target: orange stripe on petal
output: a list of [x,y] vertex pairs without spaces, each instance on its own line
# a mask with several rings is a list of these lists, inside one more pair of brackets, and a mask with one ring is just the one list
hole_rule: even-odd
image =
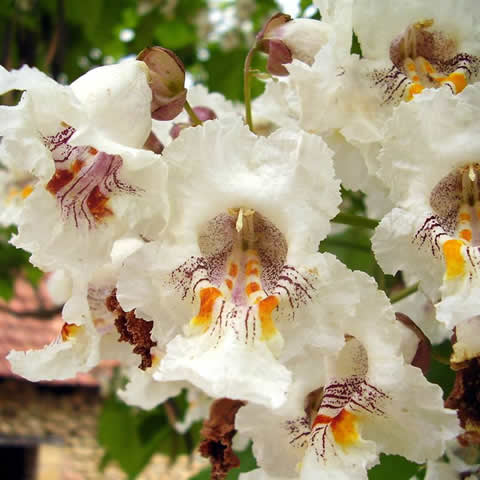
[[462,231],[461,229],[459,236],[463,239],[469,242],[470,242],[472,238],[472,234],[471,230],[467,229],[463,229]]
[[205,330],[207,330],[211,321],[211,318],[215,302],[217,298],[222,296],[222,294],[218,288],[214,287],[203,288],[200,292],[200,307],[198,315],[193,318],[190,322],[195,326],[201,326]]
[[251,294],[260,290],[261,289],[260,285],[256,282],[252,282],[248,283],[245,289],[247,295],[251,295]]
[[237,276],[238,272],[238,265],[235,263],[231,263],[229,269],[229,273],[228,271],[229,276],[234,277],[234,278]]
[[272,295],[267,297],[258,303],[258,308],[262,329],[262,335],[261,340],[268,340],[274,336],[277,332],[272,316],[272,312],[278,307],[279,302],[277,297]]

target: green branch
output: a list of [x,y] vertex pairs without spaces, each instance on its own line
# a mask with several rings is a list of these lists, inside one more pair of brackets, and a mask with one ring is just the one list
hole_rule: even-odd
[[184,107],[189,116],[190,120],[194,127],[195,126],[201,125],[203,124],[202,122],[198,117],[193,109],[188,102],[189,101],[185,101]]
[[253,132],[252,110],[251,107],[251,65],[253,57],[257,50],[255,45],[249,52],[245,60],[244,69],[244,93],[245,115],[245,120],[251,131]]
[[417,282],[417,283],[398,292],[390,296],[390,302],[393,304],[401,300],[418,291],[419,286],[419,282]]

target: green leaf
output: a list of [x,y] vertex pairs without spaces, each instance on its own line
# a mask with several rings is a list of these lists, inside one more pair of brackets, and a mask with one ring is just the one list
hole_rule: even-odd
[[30,283],[32,286],[37,287],[44,274],[42,271],[29,263],[23,267],[23,272],[26,278]]
[[368,475],[369,480],[410,480],[413,475],[414,476],[421,466],[415,463],[411,462],[400,456],[380,454],[380,464],[369,470]]
[[[105,468],[106,464],[115,460],[130,478],[135,478],[145,467],[155,453],[161,453],[169,457],[170,461],[174,462],[179,455],[192,453],[199,443],[200,436],[201,422],[196,422],[185,435],[178,433],[169,423],[164,404],[148,411],[128,406],[112,393],[105,401],[99,420],[98,440],[105,450],[105,455],[102,459],[99,468]],[[177,398],[169,400],[170,408],[175,409],[175,416],[180,420],[186,408],[186,395],[184,391]],[[118,388],[118,377],[115,382]]]
[[430,382],[435,383],[441,387],[444,393],[444,400],[452,390],[455,379],[455,372],[449,367],[449,359],[452,352],[451,344],[449,340],[445,340],[442,344],[433,346],[432,349],[431,363],[427,378]]
[[0,276],[0,297],[4,299],[5,301],[9,301],[13,296],[14,292],[14,284],[13,279],[10,275],[2,274],[2,276]]
[[357,35],[353,32],[351,49],[351,53],[360,55],[360,57],[362,57],[362,53],[361,48]]
[[178,20],[168,22],[164,21],[155,28],[154,35],[155,41],[159,43],[162,46],[174,50],[193,44],[196,40],[196,31],[193,25],[184,23],[184,21]]
[[374,275],[378,267],[374,256],[371,250],[370,233],[367,229],[350,227],[340,233],[329,235],[325,240],[320,243],[319,252],[328,252],[332,253],[348,267],[353,270],[360,270],[372,275]]
[[105,402],[99,418],[98,435],[98,440],[106,452],[107,458],[102,459],[102,467],[106,461],[115,460],[130,479],[134,479],[146,466],[157,449],[159,441],[165,433],[160,426],[156,433],[149,435],[141,435],[140,430],[140,425],[145,422],[150,412],[142,412],[128,406],[115,397],[111,395]]

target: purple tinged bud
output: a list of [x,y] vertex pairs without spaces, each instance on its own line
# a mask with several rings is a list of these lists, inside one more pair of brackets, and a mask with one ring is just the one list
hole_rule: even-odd
[[292,53],[279,34],[281,27],[292,20],[290,16],[282,13],[278,13],[269,19],[264,25],[262,29],[257,35],[257,48],[268,55],[267,68],[268,72],[274,75],[281,76],[288,75],[288,71],[283,65],[292,62],[293,58]]
[[218,117],[217,116],[213,110],[207,107],[199,106],[193,108],[193,110],[199,119],[199,120],[203,122],[209,120],[214,120]]
[[163,152],[164,146],[162,143],[155,134],[151,131],[143,147],[143,149],[152,151],[157,154],[161,154]]
[[412,365],[421,369],[425,376],[430,368],[431,350],[431,344],[429,340],[418,326],[406,315],[397,311],[395,314],[397,320],[410,330],[417,336],[418,340],[417,350],[411,362]]
[[281,76],[285,76],[289,74],[288,70],[284,67],[284,63],[285,64],[291,63],[293,59],[292,54],[289,48],[280,40],[268,40],[268,53],[267,68],[268,72],[274,75]]
[[267,39],[272,38],[272,33],[279,27],[292,20],[292,17],[289,15],[281,13],[278,13],[273,16],[265,23],[263,27],[257,35],[256,37],[257,41],[257,47],[262,49],[260,44],[263,40]]
[[157,120],[170,120],[176,117],[183,109],[186,98],[187,91],[184,86],[185,80],[185,69],[183,64],[179,58],[170,50],[157,46],[144,49],[137,57],[137,59],[144,62],[147,66],[149,70],[149,81],[152,92],[152,103],[151,107],[152,117]]
[[170,135],[172,139],[176,139],[178,137],[182,130],[186,128],[191,127],[191,123],[185,123],[181,122],[183,123],[175,123],[170,130]]

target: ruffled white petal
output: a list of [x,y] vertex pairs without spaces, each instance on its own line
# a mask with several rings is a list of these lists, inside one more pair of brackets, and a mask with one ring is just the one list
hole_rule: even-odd
[[187,130],[163,152],[165,161],[170,164],[170,192],[172,200],[172,229],[182,232],[183,240],[191,241],[184,232],[195,238],[202,224],[230,208],[244,206],[259,212],[276,226],[285,235],[291,255],[301,251],[315,251],[319,242],[329,231],[329,219],[336,215],[339,199],[338,182],[333,179],[332,153],[320,138],[313,135],[285,130],[279,130],[267,138],[257,138],[240,123],[224,126],[217,121],[211,121],[203,126]]

